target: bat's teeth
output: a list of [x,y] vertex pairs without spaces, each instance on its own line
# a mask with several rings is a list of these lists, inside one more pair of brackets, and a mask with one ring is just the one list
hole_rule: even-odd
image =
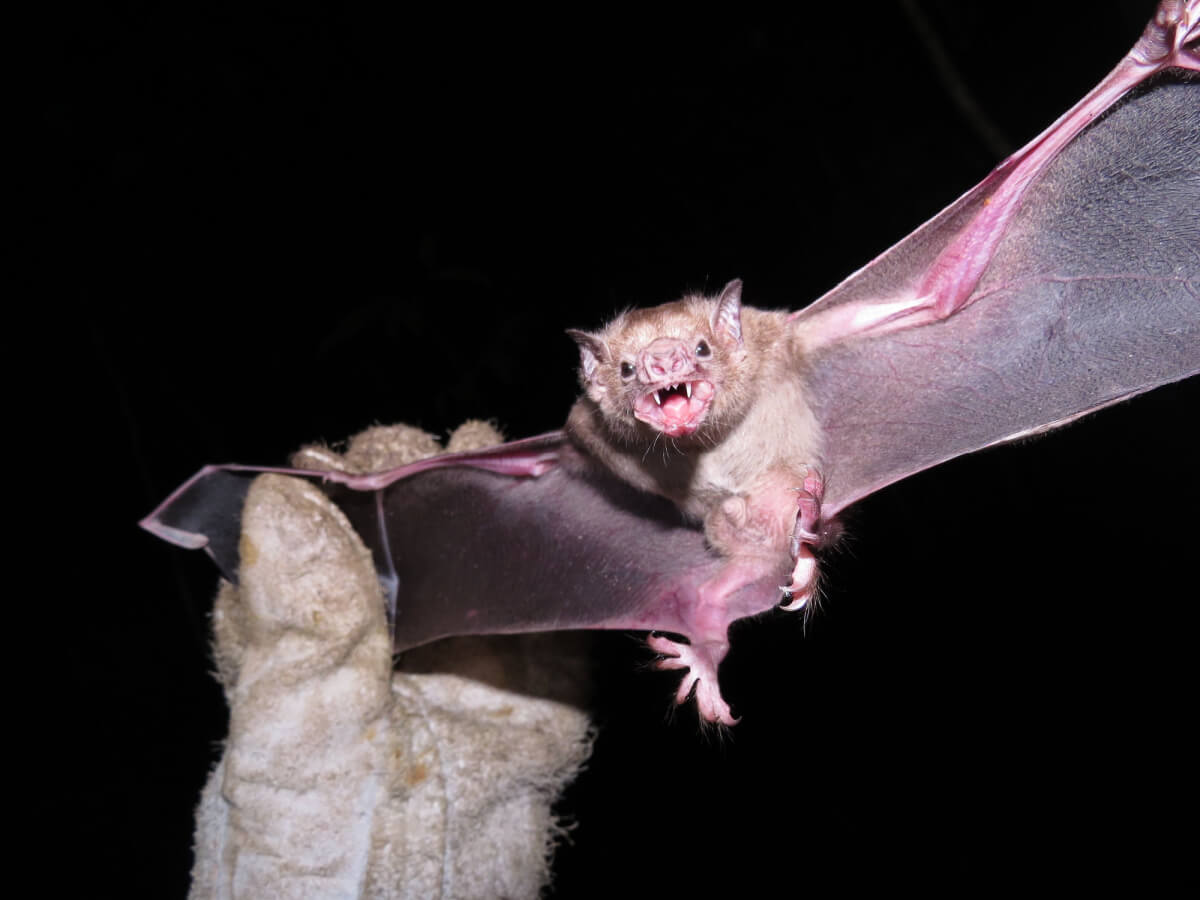
[[687,398],[690,400],[692,395],[692,386],[690,381],[685,384],[685,390]]
[[657,390],[653,392],[653,397],[656,405],[661,406],[661,402],[660,391]]

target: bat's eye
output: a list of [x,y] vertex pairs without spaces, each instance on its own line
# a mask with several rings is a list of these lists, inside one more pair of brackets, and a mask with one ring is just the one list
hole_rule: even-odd
[[706,341],[700,340],[696,346],[695,351],[697,357],[704,358],[711,356],[711,350]]
[[635,372],[634,366],[628,362],[622,362],[620,368],[621,377],[626,380],[630,379],[634,376]]

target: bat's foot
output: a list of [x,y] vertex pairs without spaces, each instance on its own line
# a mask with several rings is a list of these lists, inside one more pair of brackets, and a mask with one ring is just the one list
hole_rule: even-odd
[[687,669],[676,695],[676,703],[682,704],[694,695],[699,713],[704,720],[732,726],[738,721],[721,695],[717,679],[717,668],[727,649],[727,645],[718,646],[682,644],[659,634],[651,634],[648,640],[649,647],[664,657],[656,664],[659,669]]
[[796,489],[798,509],[790,542],[790,550],[794,565],[789,582],[779,588],[783,595],[780,605],[783,610],[794,611],[803,608],[810,598],[816,584],[817,564],[811,547],[820,542],[821,506],[824,490],[824,482],[817,470],[806,466],[802,486]]

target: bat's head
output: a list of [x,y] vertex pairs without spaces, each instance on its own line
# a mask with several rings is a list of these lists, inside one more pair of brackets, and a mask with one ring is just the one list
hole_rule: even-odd
[[694,295],[660,306],[623,313],[599,333],[569,331],[580,349],[582,386],[612,425],[623,431],[637,428],[637,423],[672,438],[686,438],[699,432],[708,420],[720,419],[728,381],[745,354],[741,323],[741,281],[732,281],[717,298]]

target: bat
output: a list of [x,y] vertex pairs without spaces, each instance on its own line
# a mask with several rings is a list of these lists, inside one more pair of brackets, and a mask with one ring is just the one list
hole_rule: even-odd
[[[1052,427],[1113,402],[1198,372],[1197,207],[1197,85],[1184,72],[1197,70],[1196,4],[1164,4],[1133,51],[1095,91],[961,200],[811,306],[783,322],[801,348],[782,368],[796,375],[818,428],[796,465],[814,465],[815,481],[793,485],[807,494],[787,538],[794,587],[806,581],[796,567],[844,508],[885,485],[964,453]],[[717,668],[728,649],[728,624],[776,605],[781,575],[777,560],[748,572],[741,559],[717,553],[679,511],[680,499],[639,490],[557,433],[482,453],[365,476],[322,475],[373,549],[385,584],[423,601],[395,623],[398,649],[450,634],[580,627],[662,630],[688,639],[659,641],[667,665],[688,669],[679,696],[695,694],[704,717],[729,724],[735,719],[717,689]],[[147,528],[179,543],[208,546],[228,577],[237,571],[233,530],[245,467],[207,469],[146,520]],[[497,518],[466,523],[460,512],[488,505]],[[484,599],[462,564],[468,559],[490,586]],[[533,544],[538,555],[521,559],[518,549]],[[584,536],[566,544],[566,532]]]

